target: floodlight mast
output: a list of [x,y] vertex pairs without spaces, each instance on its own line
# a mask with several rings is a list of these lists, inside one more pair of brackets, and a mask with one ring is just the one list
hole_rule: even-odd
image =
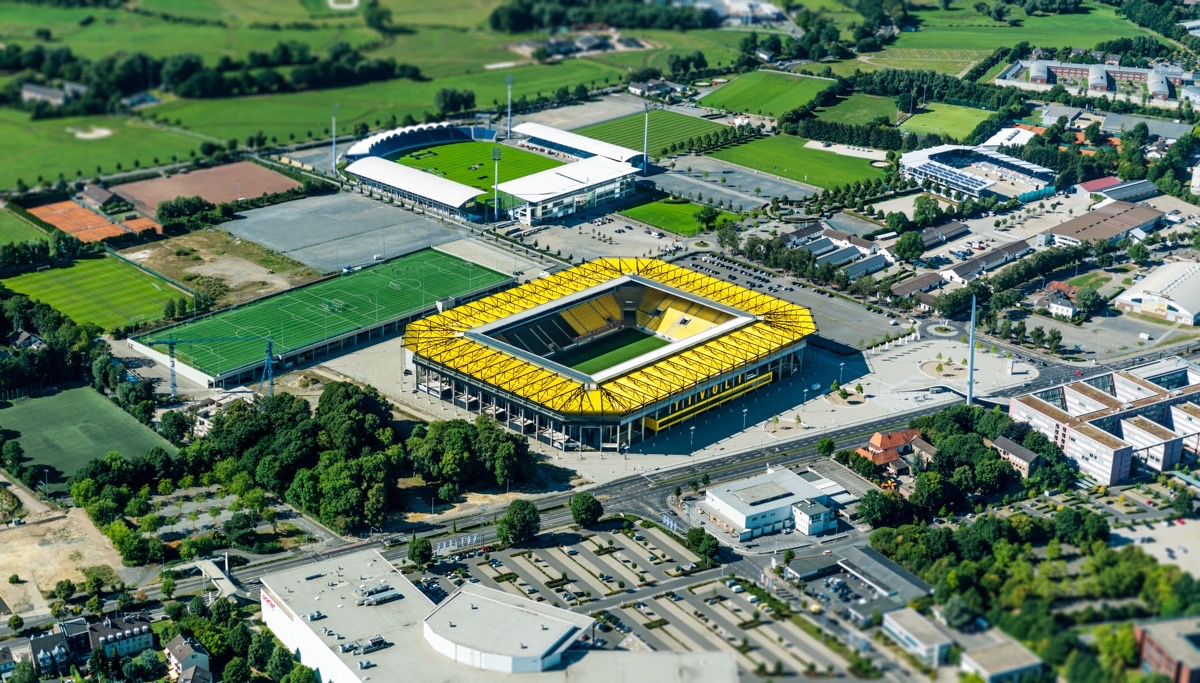
[[502,149],[498,144],[492,148],[492,158],[494,162],[494,217],[497,224],[500,220],[500,206],[498,198],[498,171],[499,163],[501,159]]
[[642,175],[647,175],[648,153],[648,139],[650,106],[648,102],[644,102],[645,115],[644,126],[644,140],[642,166]]
[[336,176],[337,168],[337,135],[336,118],[338,109],[340,105],[336,102],[332,110],[332,150],[331,169]]
[[512,135],[512,90],[514,82],[514,76],[508,73],[505,78],[507,89],[507,123],[505,139],[511,139]]

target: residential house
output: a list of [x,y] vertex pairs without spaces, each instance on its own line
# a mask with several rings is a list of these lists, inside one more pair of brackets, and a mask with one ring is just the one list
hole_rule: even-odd
[[65,620],[60,626],[60,631],[66,638],[69,649],[77,656],[85,656],[101,646],[109,657],[122,657],[135,656],[145,650],[153,648],[154,638],[149,617],[144,611],[116,617],[109,617],[91,620],[81,617]]
[[195,666],[183,671],[178,678],[178,683],[215,683],[214,675],[208,669]]
[[196,667],[209,670],[209,655],[199,641],[190,636],[181,635],[177,636],[168,643],[164,651],[170,677],[176,679],[180,677],[184,671]]
[[1071,298],[1061,292],[1053,291],[1041,296],[1034,305],[1038,308],[1046,309],[1052,315],[1065,317],[1069,318],[1074,317],[1078,310]]
[[45,342],[39,337],[23,330],[19,330],[11,335],[8,342],[8,347],[23,349],[29,348],[38,349],[45,347]]
[[106,188],[93,184],[87,184],[81,195],[82,202],[86,205],[94,209],[103,211],[107,207],[117,204],[122,200]]
[[16,661],[10,648],[6,647],[0,647],[0,678],[6,678],[9,673],[15,668]]
[[1041,462],[1041,456],[1006,437],[1000,436],[991,442],[1000,457],[1011,464],[1014,470],[1018,472],[1023,479],[1028,478]]
[[901,456],[912,452],[912,442],[921,436],[920,429],[906,429],[888,433],[875,432],[865,448],[860,447],[856,452],[860,456],[872,461],[877,466],[890,466],[890,464],[900,460]]
[[71,655],[65,636],[60,633],[48,633],[41,635],[36,635],[29,639],[31,662],[40,677],[44,678],[52,676],[60,677],[68,674],[71,661]]
[[891,292],[893,296],[901,298],[915,293],[928,292],[941,287],[945,282],[940,275],[936,273],[927,273],[893,284],[891,288]]
[[859,251],[862,255],[867,256],[875,253],[878,249],[877,245],[873,242],[859,236],[831,229],[825,229],[824,236],[839,247],[853,247]]

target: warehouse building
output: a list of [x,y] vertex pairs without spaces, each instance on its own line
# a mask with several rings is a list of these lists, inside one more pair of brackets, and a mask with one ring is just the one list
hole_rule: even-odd
[[1085,242],[1097,243],[1101,241],[1116,242],[1128,237],[1136,230],[1150,232],[1156,227],[1164,215],[1161,211],[1148,206],[1143,206],[1121,201],[1111,201],[1101,205],[1085,214],[1074,218],[1052,228],[1043,234],[1045,241],[1056,246],[1073,246]]
[[1163,264],[1140,281],[1135,283],[1119,295],[1113,305],[1120,310],[1149,316],[1171,322],[1195,326],[1200,320],[1200,263],[1193,261],[1181,261]]
[[547,683],[654,680],[658,683],[710,682],[733,683],[737,678],[735,662],[729,653],[694,653],[602,651],[579,646],[585,635],[592,638],[595,622],[590,617],[494,589],[467,583],[436,605],[376,550],[363,551],[263,576],[260,597],[263,619],[269,629],[304,665],[313,669],[322,683],[359,683],[370,678],[489,683],[500,679]]
[[793,528],[804,534],[814,536],[837,530],[836,510],[855,501],[843,486],[812,472],[798,474],[787,468],[769,468],[765,474],[720,486],[707,489],[701,508],[715,526],[738,540],[745,540]]

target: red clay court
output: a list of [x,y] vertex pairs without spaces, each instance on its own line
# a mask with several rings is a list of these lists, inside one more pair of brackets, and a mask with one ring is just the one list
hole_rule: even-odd
[[107,238],[127,234],[126,230],[73,201],[65,201],[28,208],[28,212],[65,233],[70,234],[85,243],[97,242]]
[[154,214],[162,201],[188,196],[199,196],[215,204],[231,202],[241,198],[258,197],[265,193],[276,193],[300,187],[299,183],[285,176],[251,162],[239,162],[228,165],[195,171],[166,178],[157,178],[120,185],[112,188],[113,192],[147,214]]

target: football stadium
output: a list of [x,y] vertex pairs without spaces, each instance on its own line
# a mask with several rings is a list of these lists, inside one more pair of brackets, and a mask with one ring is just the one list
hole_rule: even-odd
[[[514,127],[515,139],[499,142],[494,130],[478,126],[439,123],[408,126],[379,133],[354,143],[345,154],[345,172],[361,186],[419,209],[470,221],[494,221],[512,217],[527,226],[579,212],[631,194],[644,157],[640,152],[540,124],[526,123]],[[498,150],[500,158],[498,177],[493,155]],[[496,212],[495,197],[499,197],[500,211]]]
[[599,259],[435,314],[407,325],[404,344],[413,355],[418,389],[474,412],[491,415],[514,430],[564,450],[617,450],[804,369],[807,337],[816,331],[809,309],[675,265],[652,259]]

